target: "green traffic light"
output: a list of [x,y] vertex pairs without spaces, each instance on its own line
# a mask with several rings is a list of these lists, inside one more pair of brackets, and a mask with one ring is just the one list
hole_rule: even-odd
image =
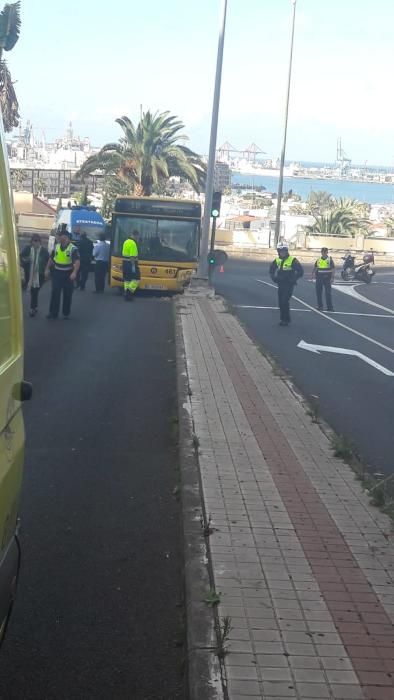
[[217,218],[219,216],[219,212],[218,209],[212,209],[211,214],[211,215],[213,218]]

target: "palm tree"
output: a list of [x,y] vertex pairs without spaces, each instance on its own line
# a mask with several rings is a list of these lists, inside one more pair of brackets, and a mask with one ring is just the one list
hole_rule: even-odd
[[13,85],[10,72],[6,63],[2,58],[3,50],[8,51],[14,47],[19,37],[21,21],[20,18],[20,1],[10,4],[6,4],[0,14],[0,104],[3,116],[3,120],[5,131],[10,131],[19,125],[19,105]]
[[196,191],[200,191],[205,181],[205,167],[198,155],[181,143],[187,139],[186,135],[178,133],[184,128],[183,123],[168,112],[151,114],[149,110],[142,116],[137,126],[126,116],[116,119],[123,132],[123,136],[118,143],[110,143],[103,146],[100,152],[87,159],[77,175],[83,177],[95,170],[103,170],[106,175],[114,175],[124,181],[136,196],[150,196],[153,190],[174,175],[181,176],[187,179]]
[[335,206],[335,208],[328,211],[324,214],[315,217],[315,224],[307,228],[310,233],[324,233],[332,235],[347,236],[352,236],[361,231],[366,231],[368,226],[368,221],[355,211],[348,207]]
[[307,203],[307,207],[309,211],[312,215],[322,215],[322,214],[335,206],[335,200],[333,196],[329,193],[325,191],[311,191],[308,198]]

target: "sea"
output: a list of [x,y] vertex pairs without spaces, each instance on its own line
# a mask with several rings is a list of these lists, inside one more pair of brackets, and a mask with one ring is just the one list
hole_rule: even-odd
[[[331,194],[336,198],[351,198],[371,204],[389,204],[394,205],[394,184],[386,183],[357,182],[344,180],[301,178],[303,177],[284,177],[283,192],[291,190],[300,196],[304,202],[312,191],[325,191]],[[266,191],[270,193],[277,193],[279,177],[275,177],[259,175],[233,173],[232,178],[232,183],[237,184],[244,184],[252,187],[261,186],[265,187]]]

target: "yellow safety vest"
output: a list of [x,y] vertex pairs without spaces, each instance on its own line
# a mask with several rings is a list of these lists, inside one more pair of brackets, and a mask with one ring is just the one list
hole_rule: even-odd
[[325,258],[327,259],[320,258],[319,261],[318,259],[316,264],[318,269],[321,270],[329,270],[331,265],[331,258],[329,257]]
[[55,252],[53,260],[55,265],[55,269],[64,271],[68,271],[73,269],[73,264],[72,257],[75,247],[72,243],[69,243],[66,249],[62,250],[61,246],[58,242],[55,247]]
[[282,259],[278,256],[275,261],[277,265],[278,269],[281,269],[285,271],[292,271],[292,264],[294,260],[294,256],[289,255],[286,259]]
[[137,244],[134,239],[126,239],[126,240],[123,245],[122,252],[122,257],[133,257],[137,258],[138,256],[138,249]]

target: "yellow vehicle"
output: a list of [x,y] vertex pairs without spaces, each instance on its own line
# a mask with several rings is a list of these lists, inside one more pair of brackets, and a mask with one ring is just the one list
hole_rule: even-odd
[[110,281],[111,287],[119,287],[123,286],[122,263],[122,251],[123,243],[131,233],[138,232],[139,265],[141,274],[140,289],[151,290],[181,291],[190,281],[193,271],[197,266],[199,248],[201,221],[201,203],[195,201],[170,198],[136,197],[117,197],[115,204],[115,209],[112,215]]
[[19,261],[6,149],[0,114],[0,363],[0,644],[4,637],[14,598],[18,576],[20,559],[20,550],[17,536],[18,508],[22,477],[24,448],[24,427],[21,407],[22,401],[31,397],[31,386],[23,381],[23,347],[21,285]]

